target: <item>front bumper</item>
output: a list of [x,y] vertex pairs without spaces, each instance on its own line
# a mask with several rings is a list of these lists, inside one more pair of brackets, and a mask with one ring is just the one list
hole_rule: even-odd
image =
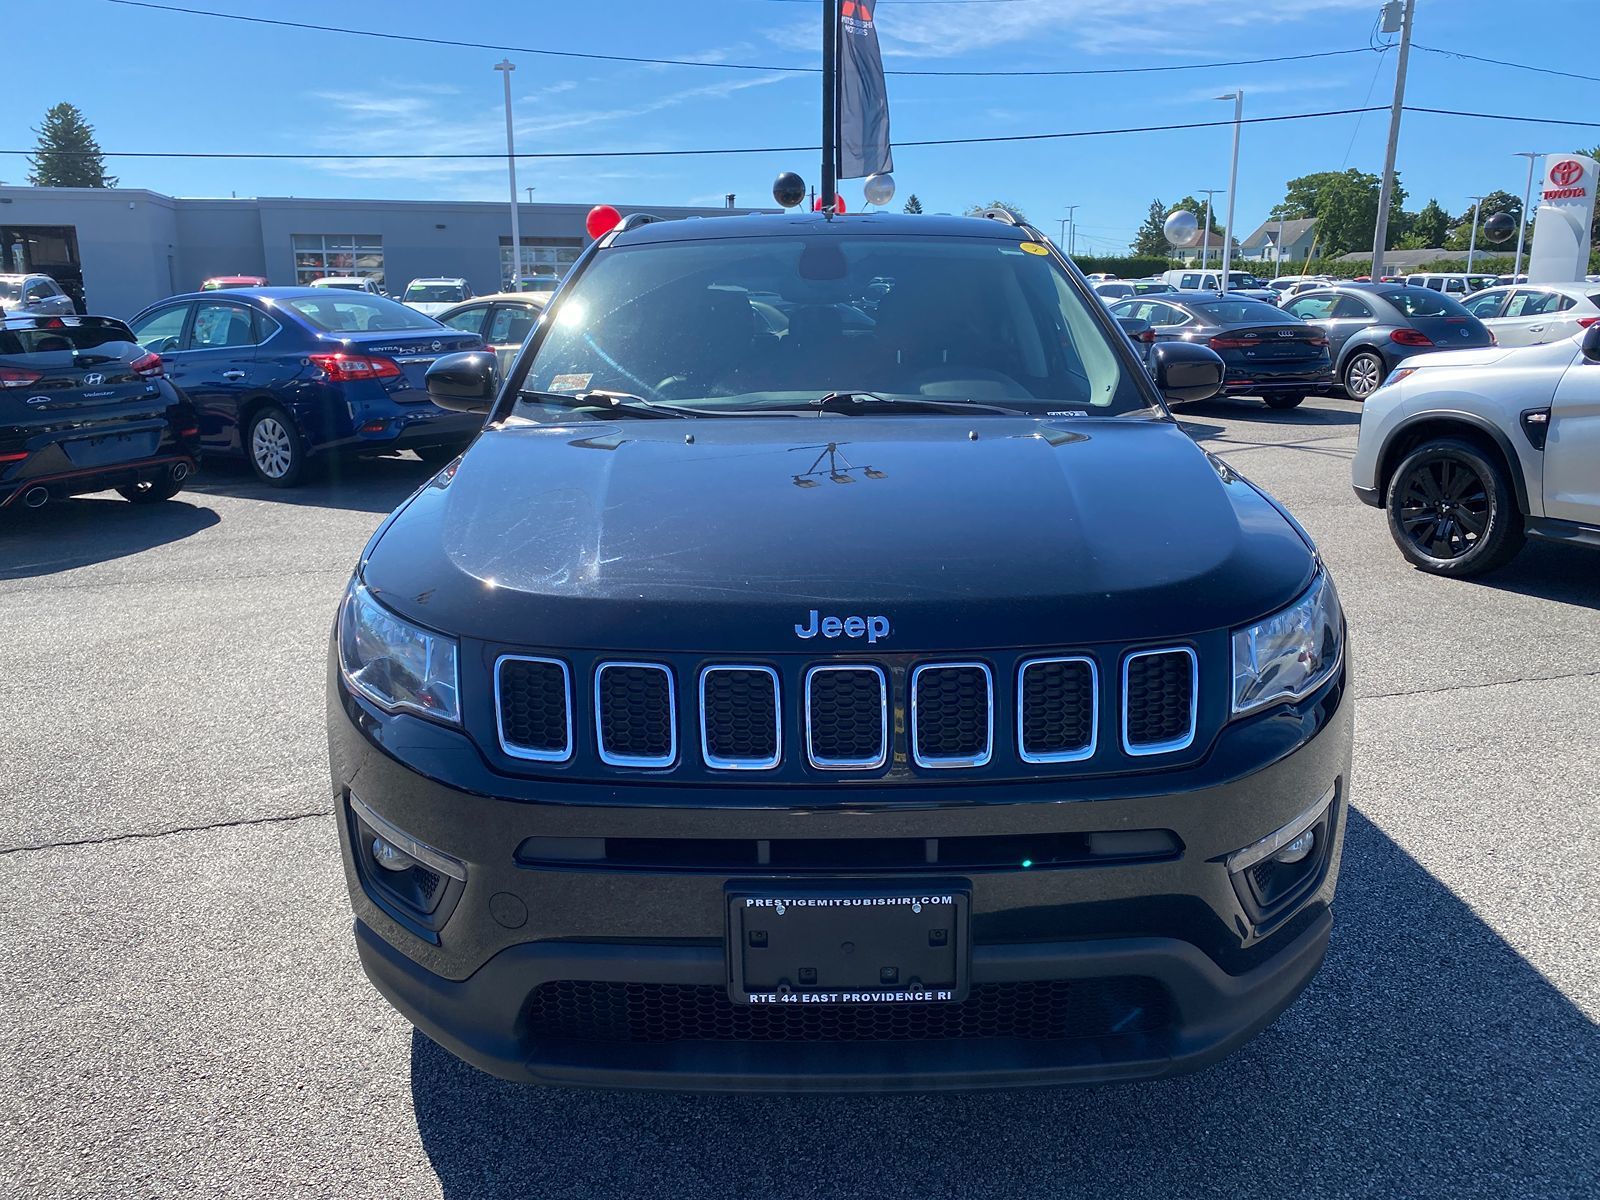
[[[1230,728],[1206,762],[1189,770],[1150,773],[1130,795],[1126,779],[931,787],[867,807],[809,791],[782,808],[732,807],[727,794],[689,789],[664,804],[659,790],[551,783],[538,800],[504,800],[485,788],[483,759],[465,738],[422,721],[380,714],[330,680],[330,730],[334,791],[360,960],[372,983],[425,1034],[468,1062],[506,1079],[555,1084],[696,1090],[909,1090],[1144,1079],[1196,1070],[1226,1055],[1271,1022],[1316,974],[1329,938],[1348,793],[1352,711],[1343,674],[1316,697]],[[973,994],[1038,996],[1037,986],[1083,1015],[1083,1029],[1045,1038],[1003,1019],[959,1037],[918,1037],[917,1021],[939,1015],[884,1013],[881,1037],[861,1035],[860,1023],[750,1022],[749,1009],[727,1001],[726,889],[794,881],[780,873],[519,865],[516,852],[526,838],[807,839],[1030,837],[1061,831],[1171,830],[1183,850],[1159,861],[1056,868],[970,870]],[[352,792],[373,812],[464,865],[464,883],[447,882],[439,919],[420,925],[380,897],[356,856]],[[1294,819],[1331,786],[1335,791],[1317,869],[1292,906],[1265,919],[1244,900],[1226,857]],[[833,885],[882,880],[883,872],[842,869],[825,877]],[[774,801],[753,787],[750,804]]]

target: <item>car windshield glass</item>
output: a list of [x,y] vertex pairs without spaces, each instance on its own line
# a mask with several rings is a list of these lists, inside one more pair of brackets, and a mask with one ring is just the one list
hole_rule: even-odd
[[1418,287],[1407,287],[1379,293],[1380,298],[1388,302],[1408,317],[1427,317],[1456,316],[1465,317],[1470,315],[1460,302],[1437,291]]
[[377,330],[431,329],[439,327],[436,321],[397,302],[373,295],[340,293],[336,295],[295,297],[278,301],[284,307],[320,331],[337,332]]
[[407,287],[404,299],[409,302],[442,303],[454,303],[465,299],[464,288],[458,284],[414,283]]
[[1234,300],[1223,300],[1189,303],[1188,307],[1201,317],[1217,325],[1232,325],[1267,322],[1272,323],[1282,323],[1286,320],[1285,311],[1263,302],[1247,299]]
[[0,330],[0,360],[10,363],[41,361],[59,364],[69,360],[59,357],[64,351],[81,357],[85,363],[111,361],[119,358],[128,361],[141,357],[146,352],[135,343],[131,331],[122,323],[109,321],[102,324],[49,326],[37,328]]
[[577,394],[602,388],[647,399],[734,411],[813,402],[831,393],[998,403],[1032,412],[1072,411],[1113,415],[1151,411],[1142,391],[1124,373],[1109,337],[1050,255],[990,237],[842,236],[824,229],[814,234],[719,238],[603,250],[562,297],[525,380],[528,390]]
[[0,299],[7,300],[16,300],[20,295],[20,283],[13,280],[0,280]]

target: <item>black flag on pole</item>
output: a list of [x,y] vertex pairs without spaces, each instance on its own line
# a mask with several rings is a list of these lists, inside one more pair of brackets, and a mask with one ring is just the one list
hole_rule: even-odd
[[887,93],[874,16],[876,0],[835,0],[839,3],[838,170],[839,178],[857,178],[893,170]]

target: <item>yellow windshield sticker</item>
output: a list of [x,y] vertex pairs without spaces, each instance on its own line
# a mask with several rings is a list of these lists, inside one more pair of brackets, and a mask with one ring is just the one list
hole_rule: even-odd
[[1025,252],[1036,255],[1047,255],[1048,251],[1047,247],[1041,244],[1028,242],[1020,243],[1020,248]]

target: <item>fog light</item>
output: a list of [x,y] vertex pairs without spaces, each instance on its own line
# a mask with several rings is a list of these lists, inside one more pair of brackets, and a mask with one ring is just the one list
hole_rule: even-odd
[[1315,843],[1315,830],[1308,829],[1292,840],[1273,856],[1274,861],[1285,864],[1293,864],[1303,861],[1311,852]]
[[415,865],[415,860],[395,846],[380,837],[374,837],[371,848],[373,858],[380,867],[393,872],[404,871]]

